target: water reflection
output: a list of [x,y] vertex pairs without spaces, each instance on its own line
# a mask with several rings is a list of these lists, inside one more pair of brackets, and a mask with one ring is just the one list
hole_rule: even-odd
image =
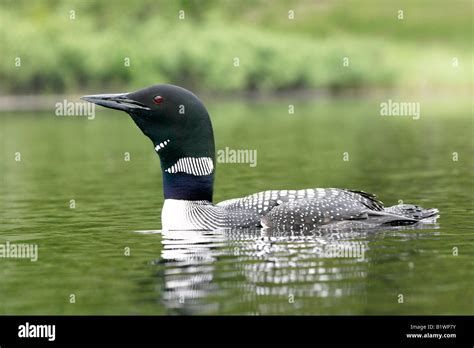
[[[396,233],[403,237],[416,238],[417,234],[409,230],[422,229],[428,226],[393,227],[376,230],[349,229],[340,231],[328,230],[308,232],[287,232],[261,229],[247,230],[187,231],[162,231],[162,250],[160,259],[155,261],[156,265],[162,269],[164,288],[161,299],[170,311],[182,314],[226,313],[226,307],[229,313],[238,308],[241,313],[248,307],[246,314],[287,313],[301,313],[308,301],[312,301],[314,315],[314,303],[318,299],[325,300],[324,305],[330,305],[330,300],[362,293],[366,284],[363,280],[367,276],[371,242],[381,238],[386,234]],[[271,302],[264,299],[270,297],[274,298]],[[429,225],[431,230],[437,225]]]

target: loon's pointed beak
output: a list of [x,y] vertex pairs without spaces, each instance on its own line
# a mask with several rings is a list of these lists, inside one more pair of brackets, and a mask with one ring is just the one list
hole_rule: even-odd
[[119,94],[103,94],[82,96],[81,99],[98,105],[113,109],[120,110],[128,112],[139,109],[140,110],[150,110],[150,108],[144,104],[130,98],[128,93],[121,93]]

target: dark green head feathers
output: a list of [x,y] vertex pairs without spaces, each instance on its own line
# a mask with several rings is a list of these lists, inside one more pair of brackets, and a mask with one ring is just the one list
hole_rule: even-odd
[[153,143],[154,147],[160,158],[163,173],[165,198],[169,198],[193,200],[207,200],[212,201],[212,187],[213,183],[215,154],[213,132],[208,112],[197,96],[187,90],[177,86],[160,84],[129,93],[92,95],[81,97],[85,100],[109,108],[127,112],[142,131]]

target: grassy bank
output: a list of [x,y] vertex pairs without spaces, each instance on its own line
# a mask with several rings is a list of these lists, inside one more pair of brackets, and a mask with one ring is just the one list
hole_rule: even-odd
[[[462,89],[471,87],[471,71],[472,51],[462,38],[471,36],[465,32],[450,44],[444,36],[430,36],[425,27],[434,20],[432,14],[440,14],[439,8],[415,19],[408,17],[406,21],[420,31],[409,40],[406,25],[397,20],[395,8],[391,11],[378,2],[348,2],[352,5],[343,12],[341,6],[322,1],[318,8],[305,1],[296,4],[294,21],[288,20],[287,9],[293,6],[284,0],[269,9],[267,1],[243,2],[238,5],[224,1],[203,1],[199,7],[195,2],[139,1],[132,6],[128,2],[62,1],[40,1],[35,4],[24,2],[3,2],[0,14],[0,30],[2,34],[2,59],[0,63],[1,93],[67,93],[81,90],[132,89],[160,82],[179,84],[196,90],[228,92],[251,90],[268,92],[291,89],[327,89],[335,92],[346,88],[445,89]],[[370,25],[362,20],[366,16],[378,13],[385,19],[385,33],[379,30],[380,18],[373,21],[373,31],[369,30]],[[465,24],[462,16],[457,25],[461,31]],[[185,11],[185,20],[177,18],[181,9]],[[413,7],[420,15],[420,3]],[[459,65],[453,66],[453,59],[457,59]],[[462,10],[462,6],[457,6],[455,12]],[[71,9],[75,18],[71,19]]]

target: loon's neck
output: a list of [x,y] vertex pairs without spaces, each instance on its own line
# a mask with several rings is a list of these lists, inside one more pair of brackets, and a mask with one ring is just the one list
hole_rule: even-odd
[[181,148],[178,151],[172,148],[172,143],[169,144],[170,148],[165,148],[166,151],[159,152],[162,171],[164,199],[168,199],[194,201],[205,201],[212,202],[213,196],[213,188],[215,168],[215,152],[212,134],[206,140],[206,142],[202,142],[186,151]]
[[215,146],[212,125],[208,112],[199,100],[193,99],[184,103],[186,114],[180,115],[176,111],[167,119],[168,123],[156,127],[145,117],[135,117],[134,119],[144,132],[152,141],[156,152],[160,159],[163,177],[163,190],[165,199],[212,202],[215,167]]
[[214,171],[209,175],[194,175],[183,172],[169,173],[163,170],[163,190],[165,199],[185,200],[192,201],[207,201],[212,202],[213,193]]

